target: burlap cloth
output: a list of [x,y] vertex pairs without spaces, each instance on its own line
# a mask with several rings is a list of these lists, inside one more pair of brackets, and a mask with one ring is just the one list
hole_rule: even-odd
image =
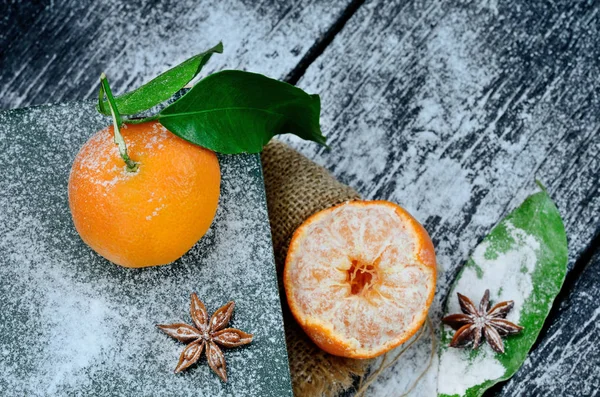
[[272,140],[265,148],[261,156],[263,168],[269,216],[283,308],[286,338],[293,389],[296,397],[321,396],[331,397],[335,396],[352,385],[355,377],[363,375],[370,364],[369,360],[355,360],[333,356],[321,350],[312,342],[295,321],[289,310],[281,281],[281,277],[289,243],[293,233],[307,218],[316,212],[343,202],[361,198],[355,190],[337,181],[323,168],[281,142]]

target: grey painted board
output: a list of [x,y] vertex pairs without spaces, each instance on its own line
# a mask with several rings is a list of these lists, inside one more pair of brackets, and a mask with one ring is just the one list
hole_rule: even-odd
[[[110,263],[96,254],[82,242],[72,224],[67,199],[67,182],[71,163],[80,146],[96,131],[110,121],[95,112],[93,104],[87,102],[29,108],[0,112],[0,301],[0,395],[114,395],[291,396],[291,386],[260,161],[257,155],[220,156],[222,187],[219,209],[210,230],[191,251],[171,265],[144,269],[126,269]],[[189,314],[190,292],[197,292],[211,313],[232,299],[236,304],[232,326],[254,334],[254,342],[246,347],[225,350],[229,381],[224,385],[209,368],[205,358],[187,372],[176,375],[172,372],[185,345],[170,338],[155,327],[157,323],[191,322]]]

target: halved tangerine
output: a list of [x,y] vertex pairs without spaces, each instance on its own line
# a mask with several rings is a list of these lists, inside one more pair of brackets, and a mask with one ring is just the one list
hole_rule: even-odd
[[394,203],[383,201],[352,201],[324,210],[312,216],[301,225],[294,234],[288,251],[284,272],[284,284],[289,305],[294,316],[306,333],[320,348],[334,355],[355,358],[371,358],[382,354],[408,340],[423,324],[434,296],[436,279],[436,264],[434,248],[427,231],[406,211]]

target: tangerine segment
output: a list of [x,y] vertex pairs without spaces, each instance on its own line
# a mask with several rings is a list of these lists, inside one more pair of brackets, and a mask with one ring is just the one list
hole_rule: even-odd
[[208,230],[216,213],[220,191],[220,167],[215,153],[190,143],[174,135],[157,122],[135,125],[124,125],[121,132],[127,145],[130,157],[140,165],[136,172],[128,172],[113,140],[113,126],[109,127],[98,132],[85,143],[74,160],[69,180],[69,203],[75,227],[85,242],[98,253],[110,261],[126,267],[145,267],[171,263],[188,251]]
[[308,219],[294,234],[289,248],[284,271],[284,284],[290,309],[298,322],[313,341],[324,350],[335,355],[354,358],[369,358],[378,356],[406,341],[422,326],[435,293],[436,265],[433,245],[426,231],[409,213],[394,203],[383,201],[354,201],[321,211]]

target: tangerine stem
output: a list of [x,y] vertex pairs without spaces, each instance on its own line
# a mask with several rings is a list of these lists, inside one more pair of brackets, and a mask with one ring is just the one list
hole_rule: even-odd
[[141,117],[127,118],[126,120],[128,124],[139,124],[144,123],[150,121],[154,121],[158,119],[158,113],[157,115],[146,117]]
[[127,167],[127,171],[134,172],[139,168],[139,164],[130,159],[128,154],[126,144],[120,130],[120,128],[123,123],[120,113],[119,113],[106,76],[103,72],[100,78],[101,84],[99,96],[99,105],[102,109],[104,105],[104,95],[106,95],[113,121],[114,131],[114,141],[118,148],[119,152]]

